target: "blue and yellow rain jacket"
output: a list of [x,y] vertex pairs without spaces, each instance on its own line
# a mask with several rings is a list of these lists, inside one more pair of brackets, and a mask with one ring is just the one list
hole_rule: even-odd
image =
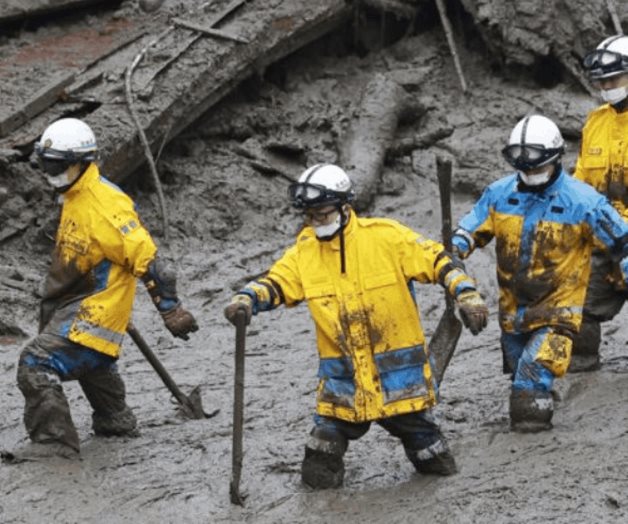
[[553,326],[573,333],[578,331],[582,320],[582,312],[590,270],[590,256],[595,241],[601,243],[620,264],[624,280],[628,277],[628,261],[624,258],[628,253],[628,227],[606,198],[589,186],[561,171],[555,181],[540,192],[521,191],[516,173],[490,184],[474,207],[459,223],[452,242],[464,259],[477,247],[483,247],[496,237],[497,277],[500,290],[499,317],[501,328],[508,333],[528,332],[543,326]]
[[136,289],[136,278],[144,275],[150,262],[155,258],[157,249],[151,237],[138,218],[132,200],[116,186],[101,176],[96,165],[92,163],[78,181],[63,194],[63,204],[52,262],[47,278],[41,306],[40,331],[57,335],[116,358],[130,318]]
[[473,282],[464,272],[455,267],[441,244],[427,239],[393,220],[358,218],[352,210],[344,231],[346,271],[341,273],[339,236],[329,241],[319,241],[311,227],[304,227],[295,243],[271,268],[266,276],[248,284],[241,292],[250,295],[254,301],[254,312],[269,310],[282,304],[293,306],[306,299],[315,324],[320,362],[318,375],[320,380],[317,393],[317,413],[353,422],[369,421],[426,409],[436,403],[435,388],[419,314],[411,289],[412,281],[443,284],[454,297],[464,290],[475,289]]

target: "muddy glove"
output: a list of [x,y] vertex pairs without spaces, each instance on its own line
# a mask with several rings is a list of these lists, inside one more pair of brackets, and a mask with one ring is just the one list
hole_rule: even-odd
[[476,335],[486,327],[488,318],[488,309],[484,301],[478,291],[474,290],[468,290],[462,292],[457,296],[456,301],[459,308],[460,315],[465,326],[470,330],[473,335]]
[[198,331],[198,325],[193,315],[179,304],[171,309],[160,313],[164,321],[165,326],[170,332],[174,336],[185,340],[189,340],[188,333]]
[[225,308],[224,313],[225,317],[233,324],[235,325],[237,314],[240,310],[244,311],[246,315],[246,325],[249,324],[252,316],[253,304],[252,298],[246,294],[236,294],[232,299],[229,305]]

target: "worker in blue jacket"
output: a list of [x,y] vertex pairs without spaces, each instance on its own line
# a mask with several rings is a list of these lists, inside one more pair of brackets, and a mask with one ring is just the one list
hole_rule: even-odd
[[511,429],[519,431],[538,431],[551,428],[553,401],[551,393],[554,378],[564,376],[570,361],[573,339],[580,329],[587,286],[591,270],[591,254],[595,243],[604,246],[611,257],[619,263],[624,281],[628,278],[628,226],[606,198],[588,185],[573,178],[562,169],[561,160],[564,149],[564,141],[556,124],[544,116],[531,114],[516,124],[502,153],[516,172],[489,185],[471,211],[461,219],[453,237],[454,250],[462,259],[467,258],[476,247],[484,247],[495,237],[499,294],[499,317],[505,371],[512,374],[510,402]]

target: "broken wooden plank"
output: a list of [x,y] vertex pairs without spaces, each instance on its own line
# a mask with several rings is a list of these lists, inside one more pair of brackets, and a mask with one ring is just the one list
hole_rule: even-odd
[[201,33],[222,39],[229,40],[246,44],[250,41],[237,35],[233,35],[227,32],[209,27],[204,26],[178,18],[174,18],[173,21],[174,25],[182,27]]
[[347,172],[355,185],[356,195],[354,206],[357,210],[364,210],[369,206],[377,190],[386,152],[394,136],[400,115],[409,102],[408,95],[403,88],[383,74],[377,74],[366,86],[361,99],[358,116],[352,123],[341,145],[340,159],[341,165]]
[[[151,83],[151,90],[136,101],[139,119],[153,154],[166,142],[172,139],[251,75],[262,74],[266,67],[334,29],[351,18],[351,6],[343,0],[322,0],[315,2],[308,0],[270,0],[266,2],[247,2],[220,27],[224,30],[250,40],[250,44],[202,38],[159,74],[158,80]],[[126,69],[140,50],[170,23],[162,17],[143,27],[151,32],[98,64],[95,69],[102,73],[103,82],[82,84],[81,99],[100,101],[100,106],[86,104],[79,111],[82,119],[92,127],[98,139],[103,173],[116,182],[120,182],[146,161],[136,127],[124,101],[124,82]],[[0,141],[0,149],[26,149],[50,122],[68,113],[68,109],[58,102]],[[186,41],[179,31],[173,31],[135,72],[133,81],[136,86],[143,86],[172,55],[172,48]],[[223,11],[230,2],[223,0],[212,4],[214,13],[204,11],[193,19],[206,28],[218,11]],[[189,12],[177,12],[187,19],[197,6],[196,1],[188,0]],[[127,24],[131,30],[137,27],[137,20],[130,19],[117,22]],[[94,70],[90,69],[84,74],[91,77]],[[0,81],[3,75],[0,63]]]
[[31,118],[40,113],[59,99],[64,92],[65,88],[71,84],[75,78],[75,72],[63,73],[44,87],[34,94],[30,100],[16,108],[4,105],[0,106],[0,138],[4,137],[21,126]]
[[[350,18],[351,8],[344,0],[322,0],[316,3],[305,0],[296,0],[289,2],[247,3],[226,29],[251,39],[249,44],[220,43],[204,38],[168,69],[155,84],[152,97],[139,108],[147,138],[154,151],[162,143],[173,138],[249,76],[263,71],[265,67],[325,34]],[[144,163],[144,156],[130,117],[125,108],[115,104],[106,104],[87,116],[86,120],[95,131],[103,150],[103,171],[113,180],[119,182]],[[151,68],[142,68],[141,74],[151,77]],[[200,16],[199,23],[205,24]]]
[[[187,50],[196,42],[203,37],[203,33],[198,33],[185,42],[176,53],[172,56],[156,70],[152,74],[149,78],[144,81],[144,84],[141,90],[146,89],[153,80],[173,63]],[[225,8],[212,16],[207,25],[210,27],[216,26],[240,7],[248,0],[232,0]]]

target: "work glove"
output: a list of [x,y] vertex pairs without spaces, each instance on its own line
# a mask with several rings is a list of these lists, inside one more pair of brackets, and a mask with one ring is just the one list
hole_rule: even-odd
[[468,290],[460,293],[456,299],[462,321],[466,327],[470,330],[473,335],[476,335],[486,327],[488,318],[488,309],[479,292],[475,290]]
[[225,316],[234,326],[236,322],[237,312],[241,310],[245,312],[247,326],[249,324],[252,316],[253,308],[253,300],[249,295],[243,294],[236,294],[232,299],[229,305],[225,308],[224,313]]
[[188,333],[198,331],[198,325],[193,315],[179,304],[171,309],[161,313],[165,325],[172,335],[185,340],[189,340]]

